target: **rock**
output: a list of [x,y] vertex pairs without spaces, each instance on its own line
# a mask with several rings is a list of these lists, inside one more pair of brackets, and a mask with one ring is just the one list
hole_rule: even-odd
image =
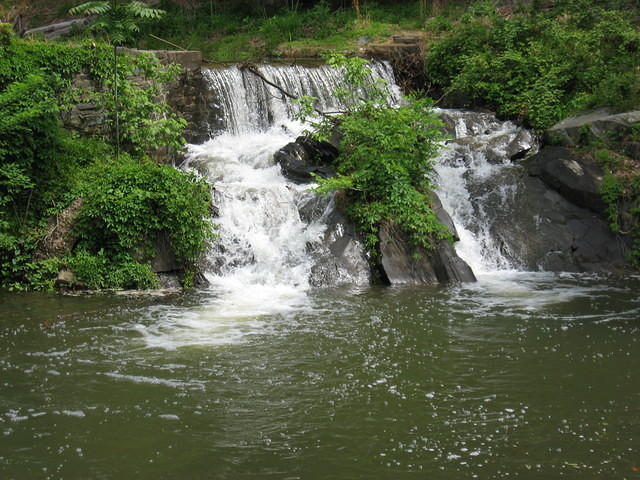
[[383,222],[379,230],[380,242],[381,264],[385,277],[391,285],[414,285],[423,284],[432,285],[444,283],[476,281],[475,277],[469,266],[458,256],[450,243],[442,240],[432,252],[412,245],[408,237],[398,226],[391,222]]
[[407,236],[396,225],[386,221],[380,228],[379,233],[380,241],[381,265],[387,280],[391,285],[424,284],[434,285],[439,283],[435,269],[428,255],[423,251],[418,254],[417,249],[412,246]]
[[538,145],[537,139],[529,130],[517,127],[515,124],[507,123],[510,128],[501,128],[504,122],[498,121],[494,115],[478,112],[442,111],[439,118],[444,122],[446,134],[455,137],[447,142],[476,153],[481,152],[490,163],[498,164],[521,159],[536,150]]
[[502,253],[521,269],[530,270],[592,272],[615,272],[625,270],[626,242],[611,232],[605,219],[591,210],[575,205],[536,176],[529,175],[529,159],[522,166],[505,170],[500,177],[492,180],[495,185],[516,184],[517,190],[506,205],[503,198],[497,195],[488,200],[482,207],[492,219],[490,232],[500,245]]
[[76,282],[76,278],[73,272],[69,270],[61,270],[58,275],[55,281],[55,286],[58,288],[63,288],[73,286]]
[[157,276],[160,289],[165,290],[178,291],[182,290],[182,284],[177,274],[159,273]]
[[564,146],[571,147],[585,144],[597,139],[609,139],[613,136],[621,136],[635,123],[640,122],[640,110],[617,114],[613,114],[609,109],[600,109],[584,115],[567,118],[547,130],[544,135],[545,141],[550,144],[558,144]]
[[295,142],[289,143],[275,153],[274,158],[281,166],[284,176],[297,183],[305,183],[313,181],[313,175],[317,175],[323,178],[326,178],[334,174],[333,170],[330,166],[333,161],[339,154],[338,150],[330,143],[317,141],[307,137],[298,137]]
[[346,219],[337,209],[333,209],[325,220],[327,224],[321,248],[316,251],[314,256],[317,258],[311,271],[310,282],[314,287],[323,287],[343,285],[368,285],[371,281],[370,267],[365,252],[364,246],[352,222]]
[[404,33],[398,34],[392,36],[392,42],[400,44],[418,44],[424,40],[425,36],[423,32],[414,32],[408,33]]
[[514,137],[506,147],[505,153],[508,158],[513,161],[521,159],[525,157],[538,147],[538,142],[532,133],[532,132],[526,129],[519,129]]
[[530,175],[538,177],[546,184],[571,202],[580,207],[587,208],[593,211],[605,215],[606,205],[602,198],[600,193],[604,172],[597,163],[587,158],[580,157],[563,147],[545,147],[530,159],[528,166]]
[[90,18],[83,18],[68,20],[47,25],[40,27],[27,30],[24,33],[25,36],[34,35],[42,35],[47,40],[53,40],[70,34],[76,31],[84,30],[90,22]]
[[376,59],[391,60],[398,56],[419,55],[422,51],[422,45],[418,44],[391,43],[375,44],[369,43],[363,47],[363,55]]
[[320,244],[309,244],[308,253],[314,260],[309,281],[313,287],[328,287],[342,285],[368,285],[371,281],[371,273],[363,242],[353,223],[344,216],[338,205],[341,201],[340,195],[320,196],[310,192],[302,198],[298,208],[301,219],[309,223],[320,221],[326,225]]
[[184,265],[178,262],[175,256],[170,240],[165,232],[161,232],[156,237],[153,243],[154,249],[156,253],[154,257],[151,261],[151,268],[154,273],[171,272],[184,270]]
[[444,208],[440,199],[435,192],[431,191],[430,193],[430,197],[433,210],[436,216],[441,223],[446,226],[453,236],[455,241],[459,241],[459,237],[454,223],[451,217],[448,213]]
[[457,110],[436,110],[444,124],[446,133],[456,138],[488,135],[491,132],[499,129],[504,123],[497,119],[494,114],[484,112]]
[[33,256],[33,260],[37,261],[55,257],[62,257],[70,253],[77,240],[72,231],[83,204],[83,199],[79,198],[75,200],[59,214],[49,220],[46,228],[44,237],[37,247]]

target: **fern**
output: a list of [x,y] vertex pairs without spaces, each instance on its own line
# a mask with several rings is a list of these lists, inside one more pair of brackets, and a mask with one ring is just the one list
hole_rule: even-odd
[[157,19],[164,15],[165,11],[148,7],[145,3],[138,1],[130,1],[122,4],[115,0],[105,0],[101,1],[92,1],[84,3],[69,10],[69,14],[74,15],[93,15],[98,16],[89,28],[93,31],[106,34],[113,45],[120,45],[128,42],[133,39],[133,35],[139,31],[139,27],[136,21],[138,19]]

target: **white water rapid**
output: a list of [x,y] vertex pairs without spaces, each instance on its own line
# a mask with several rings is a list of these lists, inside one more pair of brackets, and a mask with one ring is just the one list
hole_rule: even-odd
[[[206,70],[209,86],[220,100],[216,106],[224,130],[212,132],[213,138],[201,145],[190,145],[187,165],[203,173],[214,187],[214,203],[220,212],[216,222],[219,236],[208,255],[207,277],[214,289],[222,294],[216,299],[217,309],[224,316],[252,316],[289,310],[304,305],[314,259],[309,252],[320,247],[326,228],[323,215],[311,220],[301,218],[297,207],[309,198],[308,185],[297,185],[286,179],[273,158],[274,153],[301,134],[305,126],[292,119],[298,107],[276,89],[251,72],[233,68]],[[329,67],[275,66],[261,66],[258,73],[295,96],[310,95],[318,98],[317,108],[323,111],[333,111],[343,108],[331,93],[344,84],[340,72]],[[390,86],[390,102],[399,101],[399,94],[390,65],[374,62],[371,77],[384,79]],[[341,280],[357,284],[368,279],[368,275],[357,275],[347,278]]]
[[[322,285],[317,279],[329,275],[329,285],[368,285],[369,275],[362,247],[353,236],[345,235],[345,227],[338,222],[328,226],[328,220],[334,213],[332,201],[318,201],[305,185],[298,185],[287,180],[274,160],[274,153],[301,134],[306,126],[292,119],[297,107],[277,89],[268,85],[252,72],[232,67],[205,71],[212,97],[218,99],[211,106],[216,118],[211,127],[211,139],[201,145],[189,145],[186,167],[194,169],[206,176],[213,188],[218,238],[214,241],[207,258],[206,275],[211,285],[211,294],[195,308],[159,311],[151,324],[138,328],[148,346],[171,350],[182,346],[228,344],[277,327],[276,318],[311,307],[307,291],[311,286]],[[514,193],[508,188],[488,188],[482,182],[510,165],[509,156],[532,147],[533,141],[528,132],[484,114],[442,110],[440,115],[454,136],[442,150],[437,168],[442,203],[451,215],[460,236],[456,249],[478,275],[517,267],[503,255],[505,247],[492,239],[484,200],[496,195],[506,197]],[[331,92],[343,84],[340,73],[328,67],[260,66],[259,74],[294,95],[311,95],[319,98],[317,107],[324,111],[341,110]],[[350,241],[344,251],[351,262],[346,269],[326,260],[326,240],[335,241],[337,236]],[[372,77],[384,79],[390,86],[390,104],[396,104],[400,98],[390,65],[375,63]]]
[[477,276],[500,272],[519,270],[518,260],[509,255],[508,247],[496,239],[491,232],[492,209],[509,204],[516,192],[516,184],[495,182],[501,173],[513,167],[511,157],[531,152],[536,146],[535,139],[530,132],[510,122],[501,122],[489,114],[451,110],[439,110],[440,115],[451,131],[453,138],[446,142],[437,159],[436,170],[438,177],[438,194],[445,209],[452,217],[460,239],[455,245],[458,255],[468,263]]

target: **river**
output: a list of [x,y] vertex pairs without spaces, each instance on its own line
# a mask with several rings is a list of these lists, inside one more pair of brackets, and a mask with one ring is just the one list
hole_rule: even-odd
[[575,275],[510,273],[482,276],[478,284],[433,288],[318,289],[285,304],[262,302],[262,312],[221,311],[218,301],[226,295],[213,289],[172,297],[108,295],[72,297],[4,294],[0,299],[0,479],[36,478],[347,479],[555,478],[610,479],[636,478],[640,460],[640,279],[617,280]]

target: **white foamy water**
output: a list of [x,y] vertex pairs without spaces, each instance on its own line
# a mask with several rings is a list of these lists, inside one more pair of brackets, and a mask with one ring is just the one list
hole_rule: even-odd
[[[326,230],[325,215],[314,221],[302,220],[297,207],[309,199],[308,186],[295,184],[287,180],[274,160],[274,153],[301,134],[306,126],[293,120],[298,107],[277,89],[265,83],[254,73],[233,67],[205,71],[211,90],[218,96],[216,129],[211,139],[203,144],[189,146],[186,168],[193,168],[205,176],[212,185],[218,237],[213,243],[206,259],[206,276],[210,283],[210,297],[205,304],[188,311],[174,310],[153,316],[153,321],[136,326],[148,346],[173,349],[183,346],[224,344],[241,342],[253,334],[264,332],[278,315],[309,308],[308,291],[315,258],[310,252],[318,251]],[[500,122],[490,115],[451,111],[443,111],[454,122],[455,142],[445,148],[439,158],[440,194],[444,206],[455,222],[460,238],[456,247],[460,256],[479,274],[516,268],[503,255],[491,236],[489,219],[481,198],[470,198],[470,185],[485,181],[509,165],[506,151],[522,131],[509,122]],[[341,72],[325,66],[313,68],[297,66],[258,66],[258,73],[295,96],[310,95],[319,98],[316,107],[324,111],[345,109],[331,93],[344,85]],[[399,103],[399,91],[389,64],[377,63],[373,65],[372,79],[383,79],[389,83],[389,104]],[[509,187],[500,187],[504,200],[514,193]],[[357,94],[365,97],[366,90]]]
[[[492,213],[487,210],[486,198],[498,195],[501,204],[508,204],[516,193],[516,186],[511,184],[490,185],[487,182],[512,165],[507,150],[517,141],[531,142],[531,147],[535,148],[534,141],[528,132],[510,122],[501,122],[491,115],[451,110],[439,110],[455,123],[455,135],[443,148],[438,157],[435,168],[438,176],[438,194],[446,211],[450,214],[455,225],[460,239],[455,245],[458,255],[468,263],[477,276],[499,271],[505,272],[518,270],[518,265],[504,255],[502,249],[506,247],[497,243],[491,232]],[[478,189],[482,192],[472,197],[472,187],[486,184],[490,186]],[[524,140],[519,140],[523,133],[527,135]]]

